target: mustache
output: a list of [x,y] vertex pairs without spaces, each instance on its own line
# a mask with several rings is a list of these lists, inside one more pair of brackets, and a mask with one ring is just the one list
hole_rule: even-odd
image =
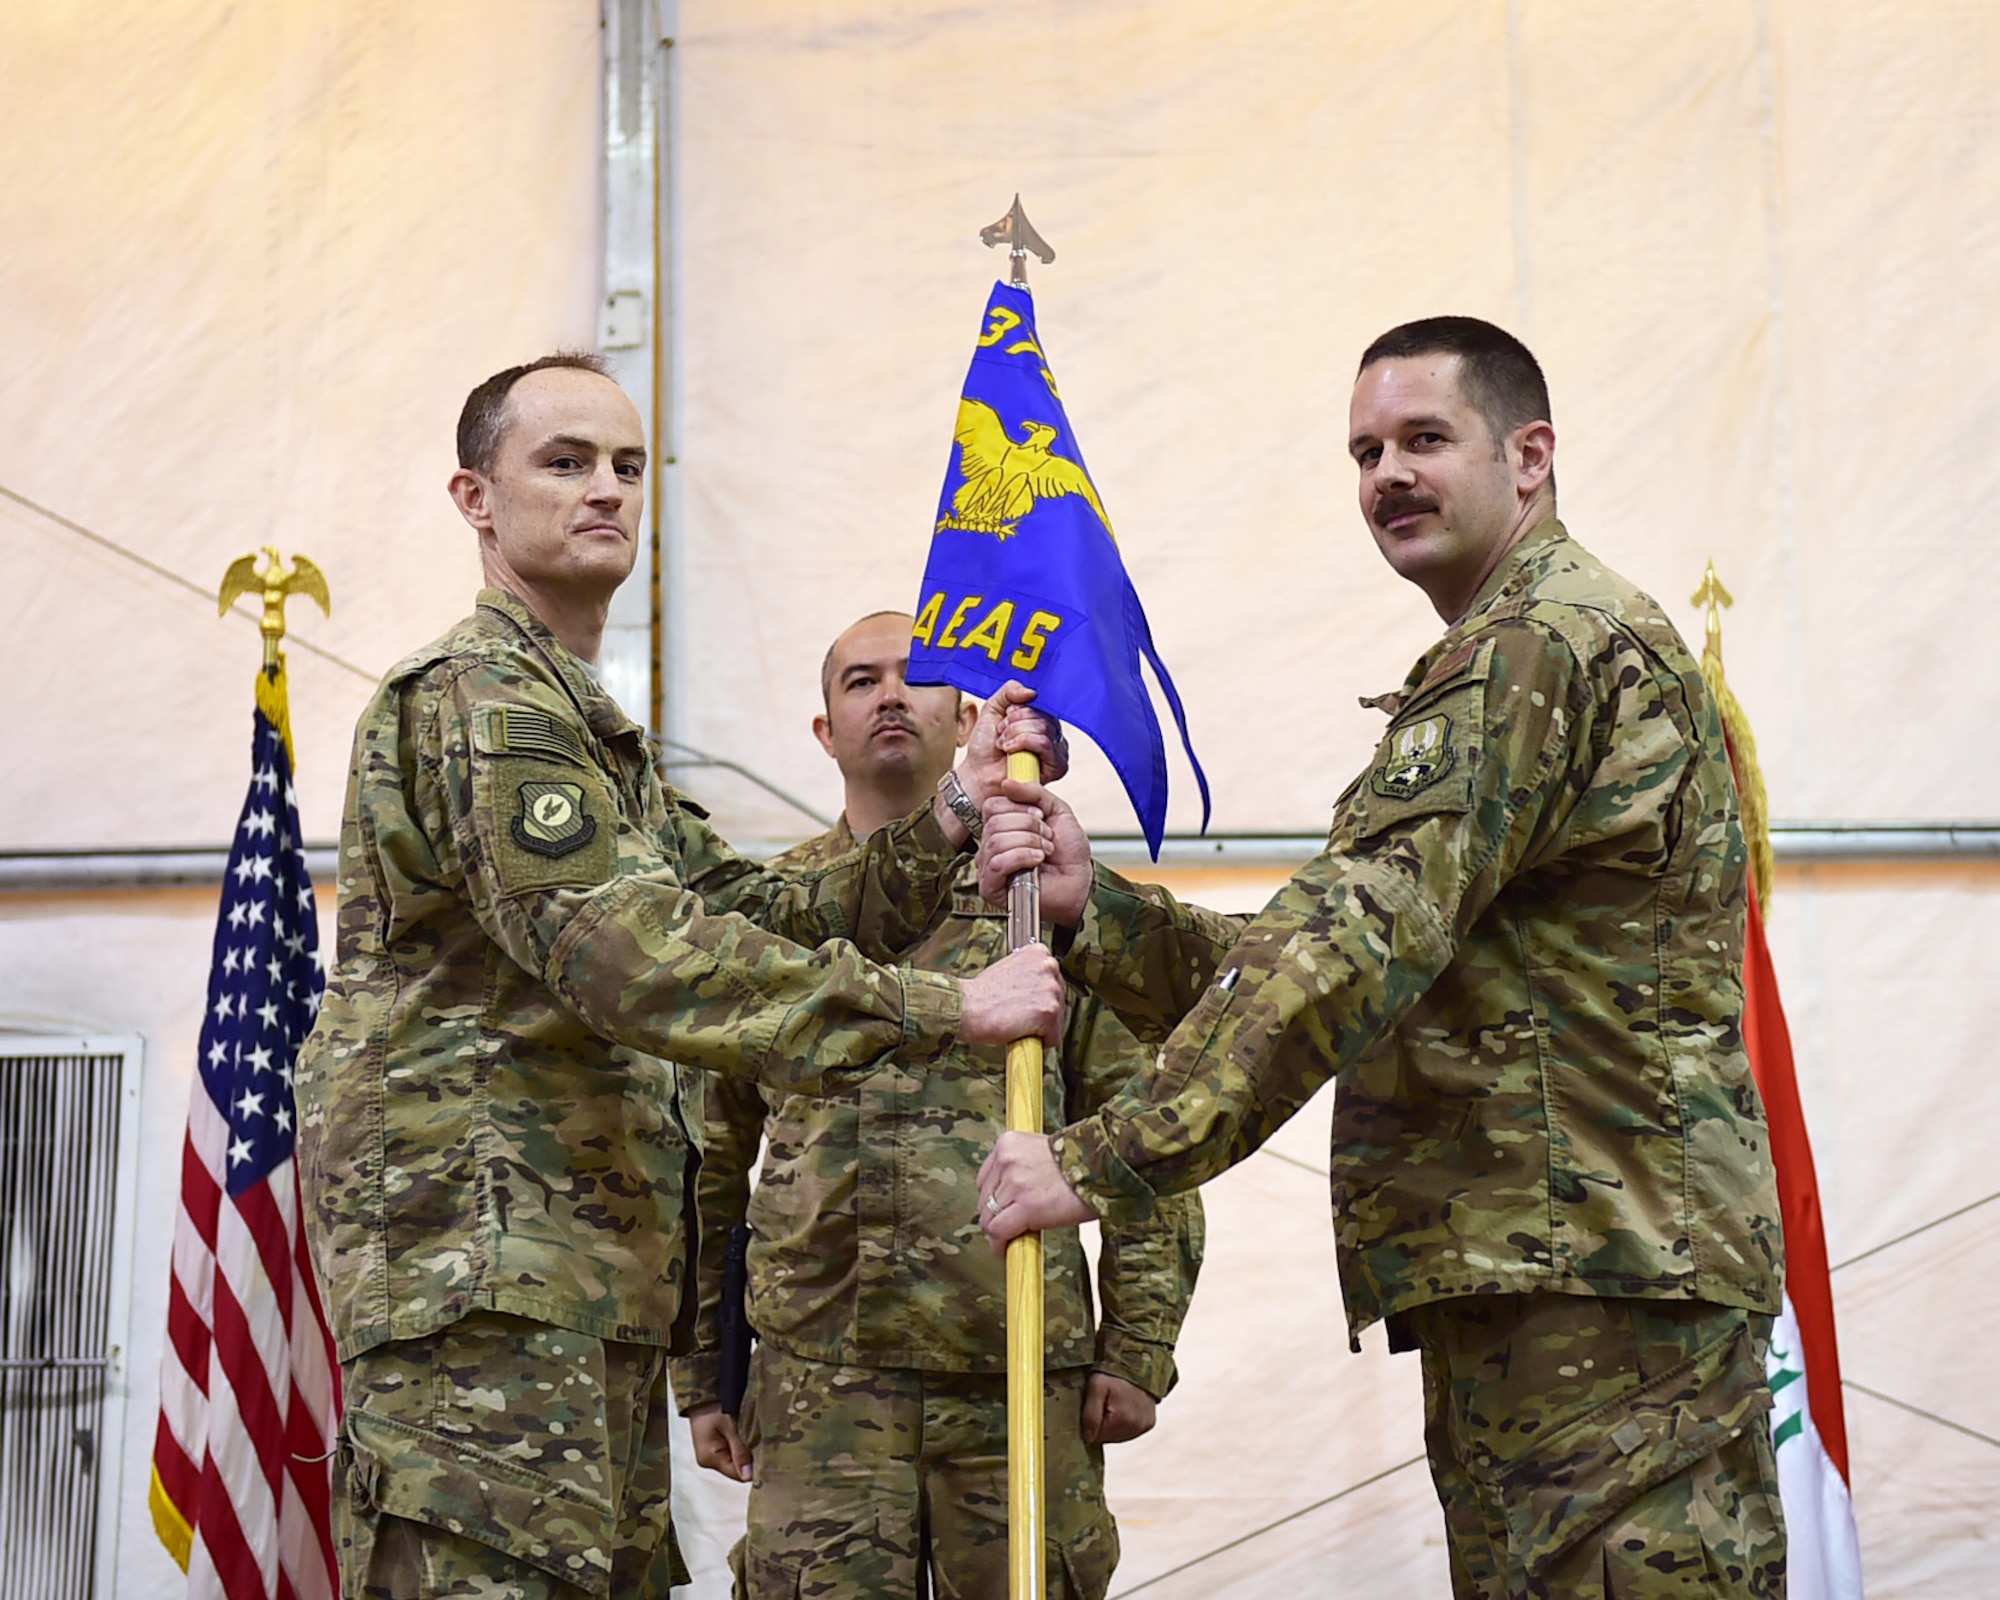
[[1377,526],[1386,528],[1387,524],[1398,517],[1412,513],[1435,512],[1440,508],[1435,497],[1413,492],[1402,492],[1383,496],[1376,504],[1371,513],[1371,519]]
[[920,731],[913,718],[903,711],[891,708],[883,711],[877,715],[870,729],[871,736],[893,726],[914,736],[920,736]]

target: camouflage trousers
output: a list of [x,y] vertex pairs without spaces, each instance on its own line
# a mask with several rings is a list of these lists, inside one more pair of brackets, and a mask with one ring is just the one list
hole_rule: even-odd
[[497,1313],[475,1312],[429,1337],[379,1346],[343,1366],[346,1406],[333,1474],[333,1522],[344,1600],[416,1600],[475,1596],[482,1600],[583,1600],[583,1596],[667,1600],[670,1585],[688,1581],[669,1521],[669,1396],[662,1348],[610,1341]]
[[1785,1550],[1764,1368],[1771,1318],[1701,1303],[1595,1298],[1547,1293],[1466,1297],[1419,1308],[1403,1320],[1423,1351],[1428,1456],[1446,1520],[1454,1593],[1461,1600],[1753,1600],[1782,1600]]
[[[738,1600],[886,1600],[917,1595],[920,1550],[927,1541],[936,1600],[1006,1600],[1008,1571],[1006,1378],[1000,1374],[943,1373],[836,1365],[801,1358],[764,1343],[755,1354],[740,1424],[754,1461],[746,1537],[732,1553]],[[1080,1419],[1087,1372],[1078,1368],[1044,1375],[1048,1600],[1102,1600],[1119,1557],[1116,1525],[1103,1498],[1103,1450],[1083,1442]]]

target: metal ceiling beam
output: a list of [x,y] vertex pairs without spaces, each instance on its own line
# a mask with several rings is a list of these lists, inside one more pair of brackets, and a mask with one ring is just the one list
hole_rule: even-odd
[[[85,849],[0,850],[0,893],[184,887],[220,884],[228,862],[227,846],[116,850]],[[1780,864],[1797,865],[2000,860],[2000,822],[1781,823],[1774,826],[1774,844]],[[1291,871],[1324,848],[1323,835],[1274,833],[1168,837],[1162,844],[1160,866]],[[1102,835],[1092,840],[1096,856],[1111,865],[1143,872],[1149,863],[1143,839],[1136,835]],[[307,845],[307,865],[317,884],[331,886],[337,869],[334,844]],[[762,857],[788,847],[790,841],[747,842],[746,853]]]

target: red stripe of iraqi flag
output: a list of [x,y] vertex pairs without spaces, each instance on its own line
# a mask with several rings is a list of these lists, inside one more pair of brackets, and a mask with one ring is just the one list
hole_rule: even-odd
[[1786,1287],[1800,1331],[1812,1420],[1828,1456],[1845,1482],[1848,1478],[1848,1454],[1827,1250],[1814,1163],[1798,1090],[1792,1047],[1754,888],[1749,892],[1744,954],[1744,1043],[1766,1108],[1776,1170],[1786,1254]]

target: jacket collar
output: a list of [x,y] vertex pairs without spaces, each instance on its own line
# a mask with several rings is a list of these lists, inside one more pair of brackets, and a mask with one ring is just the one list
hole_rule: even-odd
[[503,589],[488,587],[480,590],[477,601],[479,610],[492,613],[512,624],[544,659],[567,690],[594,734],[605,740],[629,733],[643,736],[643,731],[622,709],[593,674],[518,597]]
[[1552,518],[1532,526],[1504,557],[1479,590],[1468,610],[1416,661],[1400,688],[1387,694],[1360,697],[1363,708],[1381,710],[1393,718],[1410,695],[1421,686],[1442,661],[1475,629],[1493,609],[1528,586],[1550,549],[1569,538],[1561,522]]
[[1550,545],[1569,539],[1567,531],[1559,520],[1551,518],[1532,526],[1504,557],[1479,590],[1467,612],[1451,629],[1455,633],[1495,606],[1504,598],[1525,587],[1530,577],[1530,568],[1537,563]]

